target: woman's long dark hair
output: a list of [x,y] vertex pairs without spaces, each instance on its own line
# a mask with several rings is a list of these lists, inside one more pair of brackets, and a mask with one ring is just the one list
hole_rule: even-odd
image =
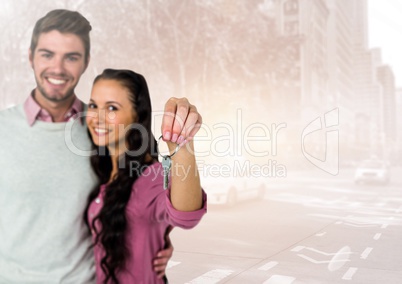
[[[156,142],[151,130],[151,119],[152,111],[150,98],[147,84],[145,78],[141,75],[129,70],[121,70],[105,69],[102,74],[98,75],[94,80],[94,84],[100,80],[114,80],[118,82],[129,91],[133,109],[137,116],[136,124],[126,133],[127,152],[120,156],[118,174],[112,182],[107,185],[103,202],[103,206],[100,212],[94,219],[91,226],[96,232],[96,236],[95,245],[100,243],[103,247],[105,251],[105,255],[101,260],[101,267],[105,274],[105,283],[119,283],[117,277],[118,271],[124,267],[126,257],[129,253],[126,246],[125,234],[127,225],[125,209],[132,192],[132,185],[141,173],[136,170],[130,172],[130,164],[135,163],[137,169],[143,169],[157,159]],[[100,185],[108,183],[112,170],[112,162],[107,147],[98,147],[93,142],[93,148],[97,150],[97,154],[91,157],[91,165],[99,179],[99,183],[91,193],[89,197],[86,211],[84,216],[88,226],[87,218],[89,205],[98,195],[100,191]],[[96,230],[95,222],[100,222],[100,231]],[[141,127],[135,127],[135,125],[141,125]],[[137,154],[132,155],[133,151]]]

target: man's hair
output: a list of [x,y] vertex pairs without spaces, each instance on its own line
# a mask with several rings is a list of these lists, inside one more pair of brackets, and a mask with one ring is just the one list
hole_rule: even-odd
[[55,30],[59,31],[61,33],[71,33],[77,35],[82,41],[84,45],[85,51],[85,61],[87,64],[89,59],[90,53],[90,39],[89,34],[92,28],[88,20],[84,17],[78,12],[61,9],[57,9],[49,12],[43,17],[37,21],[32,34],[30,49],[33,54],[37,46],[39,37],[41,33],[46,33]]

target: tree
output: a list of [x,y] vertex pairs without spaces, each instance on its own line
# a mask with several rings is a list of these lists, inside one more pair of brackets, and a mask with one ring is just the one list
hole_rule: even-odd
[[[106,68],[130,68],[144,74],[150,83],[153,96],[158,99],[173,96],[185,96],[196,99],[212,110],[235,99],[244,105],[250,102],[260,108],[264,107],[262,101],[276,102],[282,95],[278,91],[288,84],[288,74],[295,70],[294,56],[297,56],[299,39],[279,35],[275,23],[275,14],[260,8],[267,2],[260,0],[237,1],[227,0],[196,0],[192,1],[170,0],[115,0],[112,10],[108,0],[86,0],[74,1],[66,0],[40,2],[35,5],[28,5],[29,0],[21,0],[17,3],[7,0],[9,15],[7,19],[3,18],[0,24],[4,32],[1,36],[0,54],[3,62],[0,72],[3,76],[2,85],[3,93],[12,94],[19,92],[22,85],[33,86],[33,78],[27,63],[27,51],[33,23],[48,11],[57,7],[77,10],[90,20],[93,30],[91,34],[92,45],[90,66],[79,86],[84,86],[84,93],[89,94],[92,78]],[[24,80],[23,84],[14,84],[15,90],[10,82],[20,82]],[[17,64],[14,58],[19,58]]]

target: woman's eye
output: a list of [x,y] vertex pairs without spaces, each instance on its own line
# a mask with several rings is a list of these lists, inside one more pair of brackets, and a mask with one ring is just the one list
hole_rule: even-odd
[[108,109],[110,111],[115,111],[118,109],[114,106],[108,106],[107,110]]
[[89,103],[88,106],[89,109],[93,109],[97,107],[96,106],[94,103]]

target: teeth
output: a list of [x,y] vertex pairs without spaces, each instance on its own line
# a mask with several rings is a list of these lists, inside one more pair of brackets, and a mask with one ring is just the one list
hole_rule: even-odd
[[65,83],[67,81],[65,80],[56,79],[52,78],[48,78],[48,81],[53,84],[56,85],[60,85]]
[[108,132],[109,131],[105,129],[95,128],[95,131],[98,133],[103,134]]

